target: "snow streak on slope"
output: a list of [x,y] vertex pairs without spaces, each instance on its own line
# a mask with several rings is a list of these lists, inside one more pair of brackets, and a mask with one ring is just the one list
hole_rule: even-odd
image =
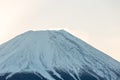
[[50,74],[49,72],[51,72],[55,75],[62,80],[64,80],[58,72],[59,71],[65,72],[67,73],[76,80],[78,79],[81,80],[79,76],[83,74],[84,73],[88,73],[92,75],[98,79],[98,80],[104,78],[102,79],[109,80],[120,80],[120,63],[116,61],[110,57],[101,52],[94,48],[89,45],[81,40],[75,37],[63,30],[58,30],[60,31],[29,31],[16,37],[8,42],[0,46],[0,74],[2,75],[5,73],[11,73],[7,78],[11,77],[13,74],[23,72],[32,72],[39,76],[41,75],[42,76],[49,80],[55,80]]

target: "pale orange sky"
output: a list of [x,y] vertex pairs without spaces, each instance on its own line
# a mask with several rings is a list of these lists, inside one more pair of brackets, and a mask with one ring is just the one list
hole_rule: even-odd
[[111,56],[117,60],[119,60],[120,62],[120,4],[120,0],[0,0],[0,44],[4,43],[5,42],[19,34],[29,30],[58,29],[64,29],[68,31],[87,42],[95,47],[100,50]]

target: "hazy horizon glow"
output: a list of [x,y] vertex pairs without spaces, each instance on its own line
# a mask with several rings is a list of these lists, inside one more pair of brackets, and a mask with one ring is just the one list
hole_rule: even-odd
[[58,1],[56,0],[0,0],[0,44],[1,44],[26,31],[31,30],[35,30],[58,29],[64,29],[76,36],[80,38],[102,51],[114,58],[120,61],[120,4],[120,0],[62,0]]

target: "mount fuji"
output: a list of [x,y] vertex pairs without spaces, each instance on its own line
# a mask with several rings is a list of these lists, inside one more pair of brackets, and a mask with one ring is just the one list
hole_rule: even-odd
[[120,80],[120,63],[109,56],[98,50],[80,39],[72,35],[64,30],[46,30],[44,31],[29,31],[24,33],[1,45],[0,46],[0,80]]

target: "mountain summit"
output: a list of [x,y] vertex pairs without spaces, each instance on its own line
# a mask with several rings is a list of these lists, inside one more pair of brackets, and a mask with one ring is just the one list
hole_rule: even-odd
[[[16,80],[14,79],[10,79],[15,76],[14,75],[22,73],[28,74],[26,73],[32,73],[37,76],[41,79],[31,79],[33,80],[120,80],[120,63],[113,59],[107,55],[96,49],[91,46],[83,41],[75,37],[69,33],[63,30],[57,30],[59,31],[51,30],[47,30],[45,31],[29,31],[22,34],[5,43],[1,45],[0,46],[0,76],[1,74],[0,80],[4,80],[3,77],[6,79],[11,80]],[[15,79],[18,80],[24,80],[22,79]],[[27,79],[23,78],[26,80],[31,80]]]

